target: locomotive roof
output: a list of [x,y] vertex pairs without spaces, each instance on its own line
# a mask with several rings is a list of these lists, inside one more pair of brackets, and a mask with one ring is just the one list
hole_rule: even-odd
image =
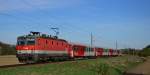
[[55,38],[51,37],[39,37],[42,38],[55,40],[66,42],[68,42],[66,40],[62,39]]
[[66,42],[67,42],[67,41],[63,39],[59,39],[55,37],[49,37],[37,36],[31,36],[26,35],[22,36],[19,36],[18,39],[22,39],[31,38],[31,39],[38,38],[42,38],[55,40]]
[[67,42],[67,41],[63,39],[59,39],[57,36],[53,36],[44,34],[40,34],[40,32],[30,32],[32,33],[27,35],[21,36],[19,36],[18,39],[22,39],[31,38],[31,39],[38,38],[42,38],[56,40],[66,42]]

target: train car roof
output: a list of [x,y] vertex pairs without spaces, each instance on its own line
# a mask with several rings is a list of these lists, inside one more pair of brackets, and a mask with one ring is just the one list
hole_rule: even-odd
[[83,44],[79,43],[69,42],[69,44],[77,46],[87,46],[88,48],[88,45]]

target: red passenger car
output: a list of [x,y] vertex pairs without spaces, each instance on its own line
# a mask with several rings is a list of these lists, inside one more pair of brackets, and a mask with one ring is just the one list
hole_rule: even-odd
[[103,54],[103,48],[95,48],[96,54],[97,57],[101,57]]
[[74,44],[72,46],[74,57],[84,57],[85,53],[86,46],[82,45]]
[[109,56],[113,56],[113,54],[114,50],[113,49],[109,49]]

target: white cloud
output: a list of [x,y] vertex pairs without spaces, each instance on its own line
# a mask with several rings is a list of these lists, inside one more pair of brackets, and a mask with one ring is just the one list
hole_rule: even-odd
[[63,8],[72,6],[80,4],[80,0],[0,0],[0,12],[5,11],[12,11],[16,10],[14,11],[18,10],[16,11],[21,10],[21,11],[24,10],[22,11],[31,10],[36,10],[37,8],[40,9],[46,9],[59,8]]

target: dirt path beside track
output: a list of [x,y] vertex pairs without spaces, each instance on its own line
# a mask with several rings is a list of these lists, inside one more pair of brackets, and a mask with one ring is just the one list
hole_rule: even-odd
[[150,57],[146,59],[148,60],[134,68],[131,69],[127,71],[125,75],[150,75]]
[[0,66],[7,65],[20,64],[18,60],[15,55],[6,55],[4,56],[0,56]]

